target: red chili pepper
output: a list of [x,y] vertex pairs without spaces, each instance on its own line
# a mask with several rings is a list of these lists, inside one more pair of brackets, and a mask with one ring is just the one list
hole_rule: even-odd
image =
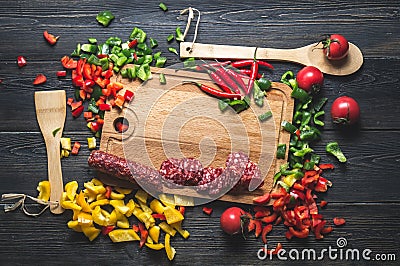
[[329,203],[327,201],[323,200],[320,202],[320,207],[324,207]]
[[240,94],[240,89],[238,85],[232,78],[225,69],[221,67],[216,67],[218,68],[214,68],[216,74],[224,80],[228,86],[228,87],[232,89],[235,93]]
[[147,238],[149,233],[148,232],[142,223],[139,223],[139,229],[141,238],[140,241],[139,245],[141,249],[143,247],[147,240]]
[[195,68],[196,71],[200,71],[207,70],[207,68],[212,67],[216,67],[225,66],[231,64],[231,61],[225,61],[223,62],[218,62],[206,63],[201,65],[197,65]]
[[336,226],[340,226],[344,224],[346,223],[344,222],[346,222],[344,218],[335,217],[334,219],[333,217],[333,221]]
[[[248,77],[251,75],[251,70],[249,69],[239,69],[239,72],[244,75]],[[258,72],[257,79],[259,79],[263,76],[259,73]]]
[[236,68],[240,68],[252,65],[254,61],[256,61],[259,65],[269,67],[267,68],[274,69],[274,67],[272,65],[265,61],[260,60],[250,60],[246,59],[248,60],[243,60],[232,62],[231,66]]
[[72,111],[72,116],[75,118],[79,117],[82,113],[84,109],[84,106],[82,105],[76,108],[76,109]]
[[138,43],[138,41],[139,40],[136,39],[132,40],[132,41],[128,43],[128,47],[130,48],[134,48]]
[[64,70],[62,71],[57,71],[56,74],[57,77],[66,77],[66,71]]
[[243,80],[243,79],[237,72],[232,69],[228,68],[224,68],[226,69],[226,71],[238,85],[240,89],[244,91],[246,89],[246,85]]
[[110,186],[106,186],[105,198],[106,197],[108,199],[110,199],[112,191],[112,187]]
[[251,66],[251,72],[247,87],[245,92],[247,96],[251,91],[253,88],[255,79],[256,79],[258,72],[258,64],[256,60],[254,60]]
[[52,45],[56,44],[56,43],[59,38],[59,36],[55,37],[55,36],[49,33],[48,33],[47,29],[46,31],[44,31],[43,35],[47,42]]
[[224,91],[228,93],[232,93],[231,89],[228,86],[224,80],[215,72],[208,70],[208,73],[211,78],[218,86],[220,88]]
[[309,233],[309,229],[307,228],[304,229],[300,231],[295,230],[293,227],[289,227],[289,232],[294,236],[298,238],[304,238],[308,237]]
[[270,193],[267,193],[263,195],[255,198],[253,198],[253,203],[261,205],[267,204],[269,201],[271,197]]
[[163,221],[167,219],[166,218],[164,214],[153,213],[152,216],[152,217],[156,219],[163,220]]
[[19,68],[21,68],[27,65],[27,62],[25,57],[23,56],[18,56],[17,59],[17,64]]
[[38,74],[35,79],[33,83],[35,85],[37,85],[45,83],[47,80],[46,76],[42,74]]
[[[64,56],[61,58],[61,62],[64,68],[69,69],[73,69],[77,68],[78,64],[78,61],[77,61],[73,59],[68,56]],[[82,60],[81,58],[80,60]]]
[[106,226],[102,226],[101,231],[103,235],[107,235],[116,228],[115,227],[114,225],[108,225]]
[[273,65],[272,65],[269,63],[265,61],[259,60],[257,60],[257,61],[259,65],[267,67],[273,70],[274,69]]
[[273,226],[271,225],[273,224],[269,224],[265,226],[264,225],[262,232],[262,240],[265,245],[267,243],[267,239],[266,237],[269,232],[271,232]]
[[212,208],[207,207],[203,207],[202,209],[205,214],[210,215],[211,215],[211,214],[213,210]]
[[203,91],[214,96],[219,98],[236,99],[241,99],[241,95],[239,94],[229,93],[220,91],[212,87],[202,84],[195,82],[188,82],[194,84],[198,87]]

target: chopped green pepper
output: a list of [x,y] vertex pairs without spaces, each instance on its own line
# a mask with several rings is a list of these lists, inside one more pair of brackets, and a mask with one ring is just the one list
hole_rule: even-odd
[[106,41],[105,43],[110,46],[120,46],[122,42],[122,40],[120,38],[116,37],[109,37]]
[[167,41],[170,42],[174,39],[174,35],[172,34],[171,34],[167,36]]
[[301,102],[305,102],[310,100],[310,95],[304,90],[300,88],[296,85],[296,87],[294,87],[292,91],[291,96],[292,97],[300,101]]
[[147,64],[142,64],[137,71],[136,75],[137,75],[138,79],[139,78],[143,81],[145,81],[151,78],[152,74],[151,76],[150,66]]
[[318,119],[318,117],[319,117],[325,114],[326,113],[322,110],[316,113],[315,114],[313,119],[314,123],[315,124],[320,126],[324,126],[324,122]]
[[168,9],[168,7],[162,2],[160,2],[159,6],[165,13]]
[[[102,65],[99,58],[96,55],[92,54],[91,54],[87,60],[87,61],[89,64],[93,64],[97,66],[98,66]],[[106,57],[105,59],[108,61]]]
[[97,51],[97,46],[93,44],[84,44],[81,46],[81,50],[87,53],[90,53],[95,54]]
[[347,159],[341,150],[338,143],[336,142],[331,142],[326,145],[326,151],[331,154],[335,156],[339,161],[340,162],[346,162],[347,160]]
[[96,44],[97,43],[97,39],[95,38],[88,38],[88,42],[91,44]]
[[225,99],[225,100],[220,99],[218,102],[218,106],[221,111],[225,111],[228,107],[229,106],[228,101],[230,101]]
[[193,57],[189,57],[191,58],[188,58],[183,62],[184,68],[191,68],[196,67],[196,65],[195,58]]
[[263,106],[264,102],[265,93],[261,90],[257,84],[258,83],[254,83],[253,88],[253,98],[256,105],[261,106],[259,107]]
[[52,131],[52,133],[53,137],[57,136],[55,135],[62,129],[59,127],[55,129]]
[[166,79],[164,74],[162,72],[161,74],[160,72],[159,77],[160,84],[166,84]]
[[153,55],[154,60],[157,60],[160,56],[161,58],[161,53],[163,52],[158,52]]
[[276,157],[276,158],[280,159],[284,159],[285,158],[287,145],[283,143],[284,144],[278,144],[277,148]]
[[167,58],[165,57],[158,57],[156,60],[155,66],[160,68],[164,66],[167,60]]
[[320,98],[318,102],[314,103],[314,104],[313,108],[315,112],[319,112],[327,101],[329,99],[325,97],[321,98]]
[[132,40],[137,39],[139,44],[142,43],[144,43],[146,39],[146,34],[142,29],[135,27],[132,31],[130,35],[130,38],[128,39]]
[[177,55],[178,55],[178,53],[176,49],[172,47],[169,47],[168,50],[173,53]]
[[258,116],[258,118],[261,122],[265,121],[270,118],[272,117],[272,112],[270,111],[268,111]]
[[153,48],[154,48],[158,46],[158,43],[155,39],[151,38],[149,39],[150,47]]
[[82,44],[78,43],[76,48],[71,54],[72,57],[76,56],[80,56],[81,52],[81,45]]
[[96,17],[96,20],[105,27],[107,27],[111,21],[115,18],[111,11],[100,11]]
[[255,82],[262,91],[268,91],[271,87],[271,81],[263,77],[261,77],[261,78],[255,81]]
[[181,31],[180,27],[177,27],[175,31],[176,33],[176,40],[180,42],[183,42],[184,41],[184,37]]
[[294,133],[298,130],[296,126],[295,126],[289,122],[285,120],[283,121],[282,121],[281,125],[284,129],[292,134],[296,134]]

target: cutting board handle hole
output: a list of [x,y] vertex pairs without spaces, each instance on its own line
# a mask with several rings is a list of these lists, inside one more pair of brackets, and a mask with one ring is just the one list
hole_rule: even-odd
[[113,123],[114,128],[118,133],[122,133],[126,132],[129,128],[129,121],[123,117],[119,117],[115,119]]

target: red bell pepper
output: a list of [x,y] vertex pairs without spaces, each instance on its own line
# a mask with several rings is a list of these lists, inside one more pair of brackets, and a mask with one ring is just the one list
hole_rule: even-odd
[[263,195],[255,198],[253,198],[253,203],[260,205],[262,205],[267,204],[270,200],[271,196],[270,193],[267,193]]
[[256,226],[255,221],[256,220],[250,219],[248,225],[248,232],[250,232],[254,230]]
[[48,33],[47,29],[46,31],[44,31],[43,35],[47,42],[51,45],[52,45],[56,44],[57,40],[58,42],[59,36],[56,37],[52,34]]
[[84,85],[84,81],[83,76],[79,75],[78,75],[72,79],[72,82],[74,86],[79,87],[83,87]]
[[139,232],[139,228],[138,225],[134,224],[133,223],[132,228],[137,234]]
[[134,95],[134,93],[132,91],[128,90],[126,90],[124,95],[124,99],[128,102],[129,102],[133,99]]
[[125,101],[124,98],[125,97],[121,95],[117,95],[116,99],[115,100],[115,105],[122,109],[123,106]]
[[300,231],[295,230],[293,227],[289,227],[289,232],[294,236],[298,238],[304,238],[308,237],[309,233],[309,229],[307,228],[304,229]]
[[272,213],[272,214],[261,219],[262,222],[266,223],[270,223],[274,222],[277,218],[278,216],[276,212]]
[[344,222],[346,222],[344,218],[335,217],[334,219],[333,217],[333,221],[336,226],[340,226],[344,224],[346,223]]
[[64,68],[69,69],[73,69],[77,68],[78,63],[77,61],[73,59],[68,56],[64,56],[61,58],[61,62]]
[[111,105],[110,105],[106,103],[103,103],[98,105],[99,109],[99,110],[104,111],[110,111],[111,109]]
[[73,111],[79,107],[82,106],[82,101],[79,101],[75,102],[71,102],[70,104],[72,112]]
[[35,79],[33,83],[35,85],[37,85],[45,83],[47,80],[46,76],[42,74],[38,74]]
[[319,164],[318,167],[323,170],[328,169],[334,169],[334,165],[332,164]]
[[62,71],[57,71],[56,74],[57,77],[66,77],[66,71],[64,70]]
[[17,59],[17,64],[19,68],[21,68],[27,65],[26,58],[23,56],[18,56]]
[[80,106],[74,110],[72,112],[72,116],[75,118],[79,117],[82,113],[84,109],[84,106],[82,105]]
[[112,188],[111,186],[106,186],[106,189],[105,196],[108,200],[109,199],[111,198]]
[[318,239],[316,240],[323,239],[323,234],[322,236],[321,232],[324,227],[326,223],[326,220],[322,220],[315,228],[314,230],[315,238]]
[[141,249],[143,247],[147,240],[148,234],[149,234],[147,230],[143,224],[144,223],[139,222],[139,229],[141,238],[140,241],[139,245]]
[[269,225],[264,226],[262,232],[262,240],[265,245],[267,243],[267,239],[266,237],[269,232],[271,232],[272,228],[272,224],[267,224]]
[[107,235],[116,228],[115,227],[114,225],[108,225],[106,226],[102,226],[101,231],[103,235]]
[[255,237],[258,238],[262,232],[262,222],[259,220],[254,220],[255,226]]
[[181,214],[184,215],[185,213],[186,208],[183,206],[179,206],[178,209]]
[[153,213],[152,216],[153,218],[165,221],[166,219],[166,218],[164,214]]
[[67,101],[67,105],[71,106],[72,102],[73,104],[74,99],[72,98],[68,98]]
[[77,155],[81,146],[81,145],[80,143],[76,141],[74,144],[72,149],[71,152],[72,155]]
[[320,207],[324,207],[329,203],[327,201],[323,200],[320,202]]
[[266,217],[270,215],[271,214],[270,210],[266,209],[267,210],[260,210],[256,212],[254,216],[256,219]]
[[212,214],[213,209],[208,207],[203,207],[202,209],[205,214],[210,215]]

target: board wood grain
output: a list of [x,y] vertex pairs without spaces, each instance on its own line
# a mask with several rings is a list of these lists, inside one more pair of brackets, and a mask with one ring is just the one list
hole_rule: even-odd
[[[252,103],[251,108],[238,114],[231,110],[222,113],[218,107],[218,99],[211,97],[200,90],[194,84],[182,84],[183,81],[194,80],[211,85],[213,84],[207,74],[187,71],[177,71],[173,69],[162,69],[152,68],[153,78],[142,85],[137,79],[132,81],[118,76],[115,80],[124,84],[124,90],[129,89],[135,93],[135,99],[121,110],[114,109],[106,113],[100,144],[100,150],[158,169],[163,162],[169,158],[197,158],[204,166],[225,167],[225,161],[230,153],[241,151],[248,155],[251,160],[258,163],[265,184],[256,190],[240,193],[229,193],[221,197],[220,200],[252,204],[253,198],[271,191],[273,183],[273,177],[279,167],[286,159],[276,159],[275,152],[278,143],[289,143],[290,134],[282,130],[280,125],[283,120],[291,121],[292,117],[294,102],[290,96],[291,90],[286,84],[274,82],[271,89],[267,94],[265,103],[261,108]],[[164,188],[163,192],[173,194],[183,194],[199,198],[209,197],[187,189],[168,189]],[[122,134],[117,132],[114,126],[116,119],[126,118],[129,123],[129,129]],[[258,120],[258,115],[270,111],[274,114],[272,119],[262,122]],[[163,73],[166,77],[167,85],[160,85],[158,74]],[[104,177],[103,181],[117,185],[125,185],[108,177]]]

